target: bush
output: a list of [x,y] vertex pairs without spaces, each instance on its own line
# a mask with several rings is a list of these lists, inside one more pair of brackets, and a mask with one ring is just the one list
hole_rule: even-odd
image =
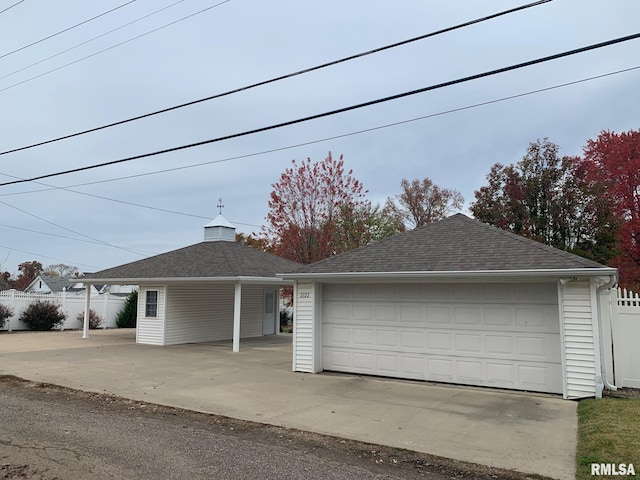
[[63,324],[66,319],[66,314],[61,311],[59,305],[46,301],[37,301],[34,303],[30,304],[27,308],[21,315],[19,319],[28,326],[31,330],[46,331]]
[[134,291],[129,294],[126,300],[122,310],[118,314],[116,320],[116,325],[120,328],[135,328],[137,323],[137,314],[138,292]]
[[5,320],[9,318],[13,315],[13,311],[12,308],[2,304],[0,304],[0,328],[3,328]]
[[[96,329],[101,326],[103,322],[103,318],[92,309],[90,309],[89,314],[89,329]],[[84,324],[84,312],[80,312],[76,317],[77,321],[79,321],[82,327]]]

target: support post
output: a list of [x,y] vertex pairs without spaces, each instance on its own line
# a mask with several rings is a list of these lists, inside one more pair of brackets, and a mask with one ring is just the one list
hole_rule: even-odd
[[85,308],[84,313],[83,334],[83,338],[88,338],[89,325],[90,311],[90,302],[91,290],[92,284],[85,284]]
[[240,336],[240,327],[241,305],[241,297],[242,287],[240,283],[235,284],[234,305],[233,333],[233,352],[239,352]]

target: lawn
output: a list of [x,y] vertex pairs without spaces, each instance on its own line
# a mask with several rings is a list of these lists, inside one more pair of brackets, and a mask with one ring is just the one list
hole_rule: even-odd
[[591,463],[598,463],[633,464],[636,472],[636,476],[627,476],[621,478],[640,478],[640,398],[604,398],[599,400],[589,399],[581,401],[578,407],[579,424],[578,431],[577,478],[579,480],[609,477],[595,477],[591,475]]

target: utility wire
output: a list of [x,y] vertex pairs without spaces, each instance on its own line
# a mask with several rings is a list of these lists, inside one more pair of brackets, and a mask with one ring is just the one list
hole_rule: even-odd
[[124,158],[107,162],[66,170],[25,179],[21,179],[8,182],[0,183],[0,186],[29,182],[103,167],[178,151],[259,133],[342,113],[430,91],[494,75],[542,63],[588,51],[632,40],[640,37],[640,33],[633,34],[552,55],[462,78],[429,86],[414,90],[345,107],[260,128],[188,144]]
[[62,30],[43,38],[24,46],[4,54],[0,55],[0,59],[4,58],[8,56],[23,50],[40,43],[57,36],[101,17],[119,9],[136,1],[137,0],[129,0],[129,1],[116,7],[109,10],[72,26]]
[[[114,202],[167,213],[204,219],[208,217],[170,210],[155,207],[87,193],[72,189],[76,187],[92,185],[176,171],[262,155],[320,143],[406,124],[426,119],[476,108],[526,96],[549,91],[586,82],[640,69],[640,65],[637,66],[547,87],[474,104],[391,123],[338,135],[277,148],[243,155],[188,165],[127,176],[60,187],[51,185],[41,182],[33,182],[38,184],[47,186],[51,188],[3,194],[1,196],[7,196],[27,194],[55,190],[63,190],[74,193]],[[235,224],[260,227],[260,225],[231,221]],[[20,178],[12,175],[3,174],[12,178]],[[5,225],[11,228],[20,228]]]
[[8,228],[18,230],[49,236],[60,238],[87,243],[96,244],[102,245],[102,243],[100,242],[73,237],[62,235],[36,230],[5,224],[0,224],[0,227]]
[[[0,152],[0,156],[79,136],[157,115],[237,93],[325,68],[387,50],[466,27],[529,8],[553,1],[554,0],[541,0],[532,3],[500,12],[450,27],[405,40],[346,57],[319,65],[283,75],[263,81],[192,101],[126,119],[48,140],[22,147]],[[17,85],[24,82],[0,89],[0,92]]]
[[0,10],[0,14],[1,14],[20,4],[24,2],[24,0],[21,0],[17,2],[2,10]]
[[131,253],[133,253],[137,255],[146,256],[146,253],[139,251],[122,247],[109,243],[79,232],[73,230],[38,216],[32,213],[10,204],[4,201],[0,201],[0,203],[8,207],[16,210],[27,215],[59,228],[88,239],[93,240],[102,244],[103,245],[108,246]]
[[80,62],[116,48],[153,33],[192,17],[205,12],[211,9],[231,1],[232,0],[226,0],[189,15],[149,31],[99,51],[58,67],[43,73],[0,89],[0,92],[2,92],[31,81]]
[[66,260],[54,257],[47,256],[42,254],[26,251],[3,245],[0,245],[0,248],[4,248],[10,251],[14,251],[22,253],[29,255],[32,255],[36,257],[47,258],[51,260],[55,260],[60,261],[66,264],[74,265],[78,265],[85,266],[93,268],[101,268],[94,265],[85,264],[78,262],[73,262]]
[[186,0],[178,0],[178,1],[138,18],[106,32],[64,50],[21,68],[13,72],[0,77],[0,80],[14,75],[25,70],[61,55],[110,34],[145,19],[185,1]]

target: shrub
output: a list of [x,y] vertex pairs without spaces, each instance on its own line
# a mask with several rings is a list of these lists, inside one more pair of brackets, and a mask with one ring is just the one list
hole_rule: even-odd
[[5,320],[9,318],[13,315],[13,311],[12,308],[2,304],[0,304],[0,328],[3,328]]
[[128,296],[122,309],[118,314],[116,320],[116,325],[120,328],[135,328],[137,323],[137,314],[138,292],[133,290]]
[[[103,322],[103,318],[92,309],[89,309],[89,329],[96,329],[101,326]],[[85,325],[84,324],[84,312],[79,312],[75,319],[80,322],[81,326]]]
[[55,327],[63,324],[66,319],[66,314],[61,311],[59,305],[46,301],[36,301],[28,306],[26,310],[21,315],[19,319],[32,330],[44,331],[49,330]]

